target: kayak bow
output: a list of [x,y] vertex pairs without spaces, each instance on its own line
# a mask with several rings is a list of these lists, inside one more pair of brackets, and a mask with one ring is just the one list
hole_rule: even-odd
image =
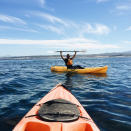
[[[13,130],[14,131],[100,131],[94,122],[86,111],[76,98],[66,89],[61,85],[59,84],[54,88],[37,103],[22,119],[16,126]],[[51,111],[49,110],[52,108],[53,108]],[[62,108],[63,106],[63,109],[59,109]],[[71,107],[72,109],[72,110],[70,109]]]

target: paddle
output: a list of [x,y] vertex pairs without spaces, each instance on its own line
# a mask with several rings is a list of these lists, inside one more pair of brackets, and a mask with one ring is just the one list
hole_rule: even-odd
[[55,51],[58,52],[87,52],[83,50],[84,51]]

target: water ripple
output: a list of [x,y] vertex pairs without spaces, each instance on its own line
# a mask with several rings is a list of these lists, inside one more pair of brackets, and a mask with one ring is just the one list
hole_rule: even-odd
[[51,89],[60,82],[65,84],[72,93],[80,102],[84,107],[101,130],[102,131],[124,131],[122,130],[131,131],[131,123],[130,125],[131,117],[131,74],[129,73],[131,70],[131,58],[89,58],[75,59],[75,63],[79,65],[86,66],[97,66],[108,65],[109,67],[107,75],[102,76],[102,75],[77,74],[55,73],[50,72],[50,67],[54,65],[65,65],[61,59],[48,58],[35,60],[0,60],[0,104],[1,102],[0,110],[1,122],[0,126],[0,130],[10,131],[16,124],[25,114],[25,113],[31,109],[33,105],[45,95]]

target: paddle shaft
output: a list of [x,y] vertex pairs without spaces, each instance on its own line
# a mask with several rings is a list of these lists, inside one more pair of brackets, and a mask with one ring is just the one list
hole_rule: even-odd
[[55,51],[58,52],[86,52],[84,51]]

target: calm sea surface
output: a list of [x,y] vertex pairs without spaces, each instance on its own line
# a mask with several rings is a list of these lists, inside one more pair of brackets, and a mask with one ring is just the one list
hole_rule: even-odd
[[109,66],[108,70],[107,75],[103,76],[88,75],[88,74],[83,75],[79,74],[75,74],[69,75],[65,73],[52,73],[49,68],[54,65],[65,65],[61,59],[51,58],[46,58],[42,59],[28,60],[0,60],[0,131],[11,131],[18,121],[31,109],[34,104],[38,101],[51,89],[58,83],[63,83],[67,85],[69,89],[72,93],[80,102],[101,130],[102,131],[131,131],[131,57],[125,58],[127,57],[119,58],[79,58],[75,59],[74,63],[81,65],[85,67],[91,67],[108,65]]

